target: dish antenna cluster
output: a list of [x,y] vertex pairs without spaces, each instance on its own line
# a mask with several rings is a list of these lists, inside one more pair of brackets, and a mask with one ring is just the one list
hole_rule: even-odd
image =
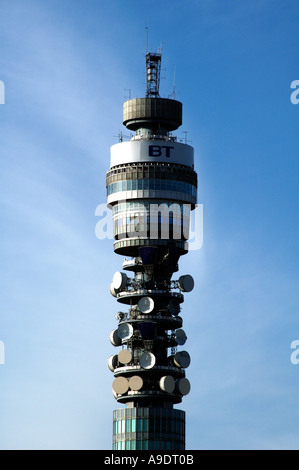
[[[123,125],[137,133],[130,141],[117,143],[111,147],[111,165],[107,175],[107,204],[113,210],[114,252],[125,257],[123,271],[114,274],[109,291],[124,308],[115,315],[118,325],[110,332],[110,342],[117,351],[108,358],[108,367],[113,373],[112,394],[120,404],[125,404],[127,408],[114,411],[113,437],[113,449],[120,450],[141,449],[185,449],[185,412],[175,408],[190,391],[190,383],[185,373],[192,359],[185,347],[188,338],[182,327],[181,305],[184,301],[184,295],[194,289],[194,279],[188,274],[171,279],[177,271],[179,258],[188,253],[187,231],[182,229],[190,224],[190,213],[196,206],[197,175],[194,169],[194,149],[185,143],[179,143],[170,133],[182,125],[182,104],[174,99],[160,98],[159,93],[161,62],[161,53],[146,52],[146,98],[128,99],[123,105]],[[152,207],[158,205],[158,211],[152,216]],[[187,204],[190,210],[184,210]]]
[[[170,286],[162,289],[155,283],[154,274],[149,282],[148,274],[144,282],[140,281],[144,276],[146,265],[140,263],[136,265],[135,275],[139,278],[138,286],[142,285],[142,289],[132,290],[127,287],[133,284],[124,272],[116,272],[109,288],[120,302],[125,303],[131,307],[127,313],[118,312],[116,316],[118,320],[118,327],[110,332],[110,341],[113,346],[121,348],[119,352],[108,359],[108,368],[115,373],[116,378],[112,387],[115,398],[120,402],[127,403],[132,401],[132,390],[138,391],[138,394],[134,394],[134,405],[144,403],[145,398],[150,406],[163,406],[167,403],[175,404],[180,402],[183,395],[189,394],[190,388],[189,380],[185,377],[185,370],[190,364],[190,354],[186,351],[177,351],[177,347],[185,344],[187,337],[185,331],[181,328],[183,321],[178,315],[183,298],[182,294],[174,293]],[[195,284],[191,275],[180,276],[176,284],[181,292],[190,292]],[[152,247],[140,249],[143,259],[148,258],[149,252],[153,253]],[[133,376],[135,385],[138,381],[138,388],[133,388],[128,385]],[[173,354],[168,354],[168,348],[172,349]]]

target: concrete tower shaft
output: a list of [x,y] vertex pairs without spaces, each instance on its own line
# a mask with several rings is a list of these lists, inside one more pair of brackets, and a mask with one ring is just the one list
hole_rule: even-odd
[[194,170],[194,149],[190,146],[179,142],[169,133],[182,125],[182,104],[175,100],[160,98],[158,85],[159,73],[152,65],[158,66],[158,57],[146,55],[146,67],[149,79],[146,98],[127,100],[123,106],[123,123],[129,129],[137,132],[128,142],[122,142],[112,146],[110,168],[107,174],[107,206],[113,211],[114,251],[126,257],[123,263],[123,271],[115,273],[109,291],[126,310],[116,313],[118,326],[110,332],[110,343],[119,350],[108,359],[108,367],[114,374],[112,392],[118,402],[124,404],[126,408],[113,411],[113,449],[139,450],[185,449],[185,412],[174,408],[191,389],[185,371],[191,361],[187,351],[179,349],[185,344],[187,337],[182,327],[183,323],[180,313],[185,293],[193,290],[194,282],[190,275],[181,276],[174,281],[171,277],[177,272],[179,258],[188,252],[188,242],[191,211],[195,208],[197,192],[197,176]]

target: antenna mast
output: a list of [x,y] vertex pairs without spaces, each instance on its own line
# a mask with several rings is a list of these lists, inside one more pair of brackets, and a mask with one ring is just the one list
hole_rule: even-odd
[[146,98],[153,97],[159,97],[160,75],[161,65],[161,61],[162,53],[155,53],[147,52],[146,55]]

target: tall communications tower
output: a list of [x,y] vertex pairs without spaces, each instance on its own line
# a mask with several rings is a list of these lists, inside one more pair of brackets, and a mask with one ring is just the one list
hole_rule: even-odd
[[195,284],[191,275],[183,275],[173,280],[171,276],[178,271],[178,259],[188,251],[190,215],[196,204],[197,194],[197,175],[194,169],[194,149],[189,145],[179,142],[171,133],[182,125],[182,103],[174,99],[160,98],[159,93],[161,54],[147,52],[146,57],[146,98],[128,99],[123,104],[123,124],[136,134],[128,141],[111,146],[111,165],[107,175],[107,205],[113,212],[114,252],[125,257],[121,272],[116,272],[110,285],[110,291],[121,306],[116,314],[117,327],[110,332],[110,341],[118,350],[108,360],[108,367],[115,374],[111,390],[117,402],[126,406],[113,412],[113,450],[185,450],[185,411],[174,408],[190,390],[190,384],[186,376],[186,370],[190,363],[190,357],[184,347],[187,337],[182,327],[181,306],[184,300],[184,293],[191,291]]

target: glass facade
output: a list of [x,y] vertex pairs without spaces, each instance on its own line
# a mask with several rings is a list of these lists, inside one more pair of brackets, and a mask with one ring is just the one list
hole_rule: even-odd
[[125,180],[155,180],[180,181],[192,184],[197,187],[197,174],[192,168],[181,165],[157,163],[155,164],[141,163],[137,164],[131,163],[112,168],[108,171],[106,183],[108,187],[111,183],[118,182]]
[[153,201],[153,200],[143,200],[142,201],[136,200],[138,201],[130,202],[132,201],[119,203],[114,205],[112,209],[113,211],[113,217],[118,215],[123,212],[137,211],[140,212],[144,211],[149,212],[152,205],[156,205],[160,206],[164,205],[169,208],[169,210],[175,214],[186,214],[186,216],[190,216],[191,210],[191,204],[180,204],[176,202],[171,201],[157,200]]
[[129,202],[116,204],[113,208],[113,226],[115,239],[130,237],[138,237],[140,236],[154,238],[164,238],[189,239],[189,231],[191,204],[182,204],[171,202],[166,203],[158,201],[154,203],[151,201],[145,201],[144,203],[136,202]]
[[139,190],[146,191],[144,190],[166,191],[181,192],[195,197],[197,193],[197,188],[192,184],[181,181],[157,179],[136,179],[132,180],[127,180],[119,181],[112,183],[107,186],[107,196],[119,192]]
[[117,409],[113,413],[113,450],[185,450],[185,412],[177,409],[152,407],[150,408],[134,408]]

